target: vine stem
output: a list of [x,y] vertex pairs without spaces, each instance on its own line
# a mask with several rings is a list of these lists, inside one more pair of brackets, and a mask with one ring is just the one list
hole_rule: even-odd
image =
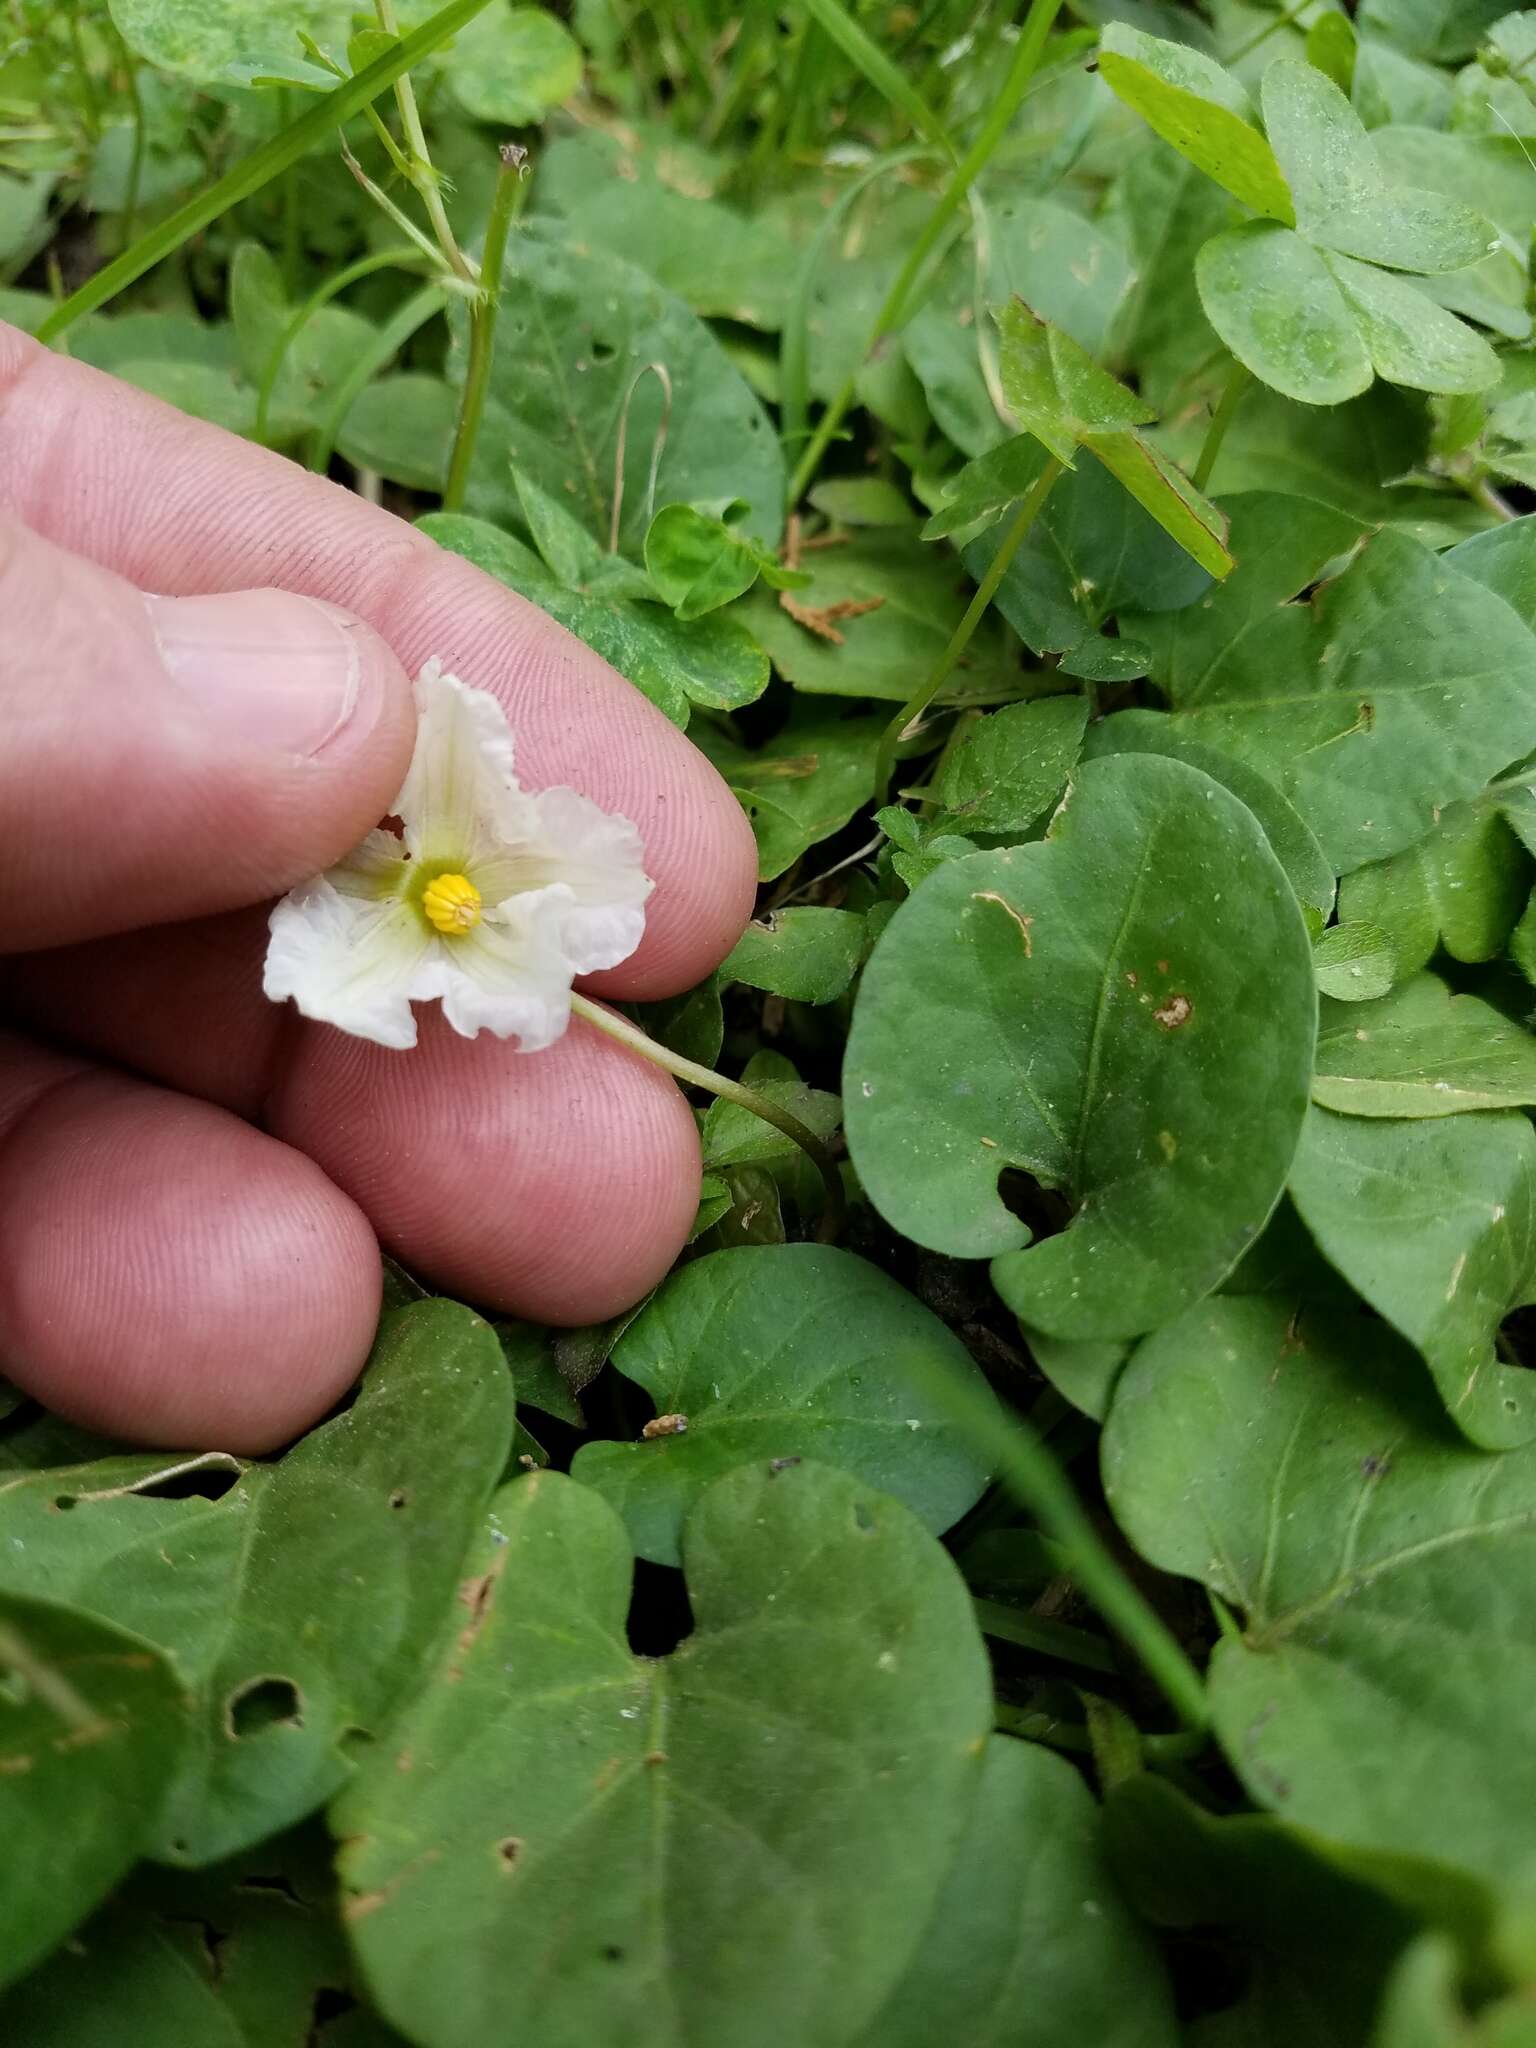
[[572,991],[571,1004],[573,1013],[622,1045],[687,1084],[734,1103],[777,1128],[809,1157],[821,1176],[826,1191],[826,1204],[817,1233],[819,1242],[833,1243],[841,1230],[845,1209],[841,1176],[833,1156],[822,1140],[794,1115],[741,1082],[730,1079],[669,1050],[620,1015]]
[[379,331],[373,342],[360,352],[344,379],[335,389],[329,409],[314,434],[308,456],[308,468],[322,476],[328,468],[338,435],[352,406],[368,383],[406,344],[420,328],[444,309],[448,295],[445,285],[433,281],[411,296]]
[[1014,518],[967,609],[930,674],[892,720],[881,739],[876,762],[874,797],[877,806],[884,802],[893,770],[896,748],[943,685],[977,629],[1013,559],[1031,529],[1065,465],[1053,456],[1020,504]]
[[[459,245],[445,210],[439,177],[432,163],[409,72],[404,70],[394,81],[394,90],[411,161],[409,174],[421,198],[444,256],[455,273],[467,282],[474,282],[477,274]],[[389,34],[398,36],[400,32],[392,0],[375,0],[380,26]]]
[[[1002,88],[972,146],[953,171],[877,314],[861,356],[861,365],[885,336],[899,325],[917,277],[970,188],[1006,132],[1030,84],[1062,0],[1033,0]],[[822,415],[790,483],[787,502],[793,509],[809,486],[856,393],[856,370],[846,381]]]
[[1170,1631],[1116,1562],[1056,1460],[1022,1416],[1004,1410],[992,1393],[933,1366],[917,1365],[927,1389],[959,1430],[991,1464],[1003,1484],[1059,1549],[1061,1566],[1145,1669],[1189,1731],[1207,1727],[1209,1710],[1202,1679]]
[[442,503],[445,510],[458,511],[463,504],[485,405],[493,359],[495,331],[499,314],[505,253],[512,223],[520,208],[526,171],[526,151],[516,144],[502,145],[501,162],[487,226],[480,271],[481,288],[470,314],[470,337],[466,377]]
[[1193,476],[1195,489],[1204,490],[1213,471],[1235,412],[1252,379],[1252,374],[1244,364],[1235,360],[1208,427]]
[[323,282],[294,312],[282,331],[265,365],[258,391],[253,433],[256,440],[266,444],[272,397],[288,351],[299,334],[317,312],[348,287],[378,270],[419,260],[418,250],[409,244],[369,253]]

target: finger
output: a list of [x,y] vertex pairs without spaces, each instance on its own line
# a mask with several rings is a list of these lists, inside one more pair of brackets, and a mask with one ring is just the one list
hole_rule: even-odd
[[0,326],[0,499],[38,531],[107,565],[142,587],[183,594],[271,584],[342,605],[375,627],[412,673],[434,654],[466,681],[494,691],[506,707],[516,736],[519,772],[531,788],[570,784],[638,825],[656,890],[648,907],[646,935],[635,957],[594,984],[623,995],[664,994],[692,985],[730,949],[749,915],[755,884],[755,847],[740,808],[703,756],[607,664],[531,605],[379,509],[275,456],[209,427]]
[[403,1055],[298,1019],[262,998],[252,912],[20,959],[5,999],[12,1014],[118,1060],[132,1057],[155,1078],[191,1087],[239,1114],[256,1119],[313,1159],[360,1204],[386,1246],[423,1279],[486,1306],[547,1323],[579,1324],[601,1320],[636,1301],[663,1277],[685,1244],[697,1207],[701,1157],[693,1114],[669,1077],[578,1021],[553,1048],[528,1056],[489,1036],[462,1040],[429,1010],[416,1048]]
[[375,1239],[361,1211],[309,1159],[216,1109],[40,1049],[0,1034],[0,1360],[18,1385],[59,1413],[109,1434],[162,1445],[258,1452],[285,1440],[319,1418],[354,1379],[370,1347],[379,1309],[381,1271]]
[[347,614],[311,598],[271,589],[193,598],[149,598],[113,572],[58,548],[0,513],[0,720],[7,736],[0,766],[0,952],[43,946],[261,900],[340,858],[391,804],[409,760],[414,719],[407,677],[380,637]]

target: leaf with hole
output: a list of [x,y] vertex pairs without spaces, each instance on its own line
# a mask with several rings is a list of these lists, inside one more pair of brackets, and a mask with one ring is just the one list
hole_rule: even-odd
[[937,1534],[952,1525],[979,1498],[989,1475],[969,1443],[949,1422],[939,1386],[956,1381],[984,1391],[978,1372],[962,1345],[933,1314],[876,1268],[831,1246],[798,1244],[723,1252],[692,1264],[666,1282],[621,1338],[612,1363],[650,1395],[658,1415],[685,1415],[687,1431],[630,1443],[592,1443],[577,1453],[572,1475],[597,1489],[622,1515],[639,1556],[676,1565],[680,1532],[689,1509],[713,1480],[741,1465],[814,1457],[902,1500]]
[[823,907],[794,907],[770,913],[765,920],[750,923],[720,968],[723,977],[797,1001],[819,1004],[831,1003],[848,990],[867,950],[866,921],[857,912]]
[[1290,1193],[1321,1250],[1368,1302],[1422,1353],[1452,1420],[1474,1443],[1501,1450],[1536,1439],[1536,1380],[1528,1369],[1501,1362],[1495,1348],[1500,1324],[1512,1311],[1536,1301],[1536,1140],[1527,1117],[1511,1110],[1429,1119],[1374,1119],[1340,1115],[1313,1107],[1291,1173]]
[[[1298,1139],[1312,1060],[1316,1001],[1308,936],[1292,889],[1253,816],[1224,787],[1181,763],[1151,755],[1120,755],[1081,766],[1044,842],[945,862],[896,914],[863,973],[844,1079],[849,1146],[864,1188],[888,1222],[926,1246],[962,1257],[995,1256],[994,1281],[1024,1322],[1063,1337],[1122,1337],[1155,1326],[1219,1283],[1262,1227],[1279,1196]],[[1029,1235],[998,1194],[999,1173],[1012,1166],[1063,1192],[1077,1212],[1067,1230],[1026,1252]]]
[[728,2037],[737,2048],[836,2048],[872,2019],[925,1928],[975,1795],[992,1701],[969,1596],[949,1559],[908,1510],[853,1479],[808,1462],[775,1471],[762,1462],[723,1477],[692,1508],[682,1546],[695,1629],[670,1657],[636,1658],[625,1637],[632,1562],[622,1522],[592,1489],[546,1473],[505,1488],[468,1583],[464,1620],[420,1698],[334,1810],[351,1941],[380,2010],[423,2048],[481,2048],[515,2002],[521,2028],[547,2044],[623,2039],[637,2048]]

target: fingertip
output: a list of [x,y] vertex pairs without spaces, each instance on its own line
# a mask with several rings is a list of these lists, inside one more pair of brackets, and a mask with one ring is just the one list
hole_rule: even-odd
[[13,1130],[0,1155],[0,1343],[15,1382],[58,1413],[108,1435],[163,1446],[260,1453],[293,1437],[324,1414],[359,1373],[370,1347],[379,1312],[381,1272],[376,1241],[363,1214],[309,1161],[218,1109],[111,1075],[88,1071],[46,1093]]
[[422,1278],[477,1305],[564,1327],[601,1321],[633,1305],[660,1281],[683,1248],[697,1208],[701,1153],[693,1114],[671,1078],[578,1021],[553,1048],[527,1055],[492,1037],[458,1038],[433,1011],[424,1011],[417,1048],[397,1054],[319,1026],[305,1026],[269,1110],[270,1128],[314,1157],[370,1216],[382,1241]]

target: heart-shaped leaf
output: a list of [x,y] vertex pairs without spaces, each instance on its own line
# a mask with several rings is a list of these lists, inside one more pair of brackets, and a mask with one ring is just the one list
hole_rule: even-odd
[[815,1457],[901,1499],[936,1533],[951,1526],[979,1497],[989,1475],[967,1440],[955,1431],[931,1383],[959,1379],[982,1391],[981,1376],[962,1345],[931,1312],[869,1263],[829,1247],[799,1244],[725,1251],[687,1266],[665,1283],[621,1338],[612,1357],[617,1369],[646,1389],[673,1429],[639,1443],[593,1442],[577,1452],[572,1474],[604,1495],[623,1516],[639,1556],[675,1564],[685,1514],[702,1491],[722,1474],[748,1462]]
[[1496,1886],[1528,1860],[1536,1771],[1522,1705],[1536,1679],[1536,1572],[1536,1447],[1489,1455],[1455,1433],[1407,1345],[1379,1323],[1301,1316],[1287,1301],[1222,1299],[1202,1305],[1140,1346],[1117,1387],[1103,1446],[1105,1485],[1117,1519],[1140,1551],[1160,1568],[1202,1579],[1242,1616],[1242,1630],[1218,1641],[1208,1678],[1214,1717],[1228,1758],[1255,1800],[1332,1841],[1360,1850],[1453,1865]]
[[976,1807],[927,1932],[897,1990],[854,2048],[930,2048],[944,2040],[970,2048],[1060,2048],[1068,2041],[1092,2042],[1095,2048],[1173,2048],[1179,2037],[1166,1976],[1143,1931],[1131,1917],[1105,1869],[1099,1812],[1078,1771],[1041,1746],[994,1735],[988,1747]]
[[632,1560],[621,1521],[594,1491],[554,1474],[531,1475],[503,1491],[464,1590],[465,1618],[422,1696],[334,1810],[351,1938],[378,2005],[421,2048],[483,2048],[516,2010],[518,2030],[544,2043],[623,2040],[641,2048],[728,2038],[736,2048],[837,2048],[866,2023],[893,1986],[927,1922],[975,1793],[991,1705],[985,1659],[965,1588],[949,1558],[906,1509],[842,1474],[810,1464],[743,1468],[718,1481],[692,1510],[683,1545],[695,1631],[670,1658],[636,1658],[625,1637]]
[[[1255,818],[1226,789],[1178,761],[1139,753],[1084,764],[1043,842],[945,862],[895,915],[864,973],[844,1072],[848,1141],[864,1188],[891,1224],[931,1248],[970,1257],[1001,1254],[993,1279],[1022,1320],[1059,1336],[1118,1337],[1151,1328],[1217,1284],[1260,1230],[1279,1196],[1299,1133],[1312,1061],[1316,1001],[1309,944],[1297,901]],[[1079,1211],[1067,1230],[1024,1254],[1028,1234],[998,1195],[998,1173],[1012,1165],[1065,1192]]]
[[1361,1294],[1423,1353],[1452,1419],[1474,1443],[1501,1450],[1536,1437],[1536,1375],[1498,1362],[1494,1338],[1505,1315],[1536,1299],[1536,1138],[1526,1117],[1509,1111],[1420,1120],[1358,1118],[1311,1110],[1289,1181],[1292,1197],[1323,1252]]

